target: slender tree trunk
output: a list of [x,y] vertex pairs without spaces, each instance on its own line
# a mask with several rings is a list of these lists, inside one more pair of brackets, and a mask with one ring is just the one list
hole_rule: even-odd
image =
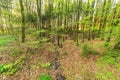
[[[64,32],[63,32],[65,36],[63,38],[63,43],[65,41],[65,37],[68,37],[67,36],[66,32],[67,24],[67,0],[65,2],[65,9],[66,11],[64,21]],[[67,39],[68,38],[66,38],[66,39]]]
[[21,10],[22,22],[22,42],[25,42],[25,16],[24,11],[23,0],[19,0],[19,2]]
[[85,35],[84,34],[84,28],[85,24],[83,22],[81,26],[82,26],[82,42],[84,42]]
[[[58,13],[57,24],[58,28],[57,37],[58,38],[57,41],[58,46],[60,46],[60,30],[59,32],[60,28],[60,15]],[[58,3],[59,13],[60,11],[60,2],[58,2]]]
[[[91,9],[93,10],[90,10],[90,20],[89,33],[88,40],[91,40],[92,36],[93,32],[92,34],[93,28],[93,22],[94,24],[93,20],[94,16],[94,12],[95,0],[93,0],[92,3]],[[92,29],[92,30],[91,31],[91,29]]]
[[90,23],[88,24],[90,24],[88,32],[88,40],[91,40],[91,25],[92,25],[91,21],[92,23],[91,19],[92,21],[92,16],[90,14],[90,0],[88,0],[87,7],[88,11],[86,12],[88,12],[88,16],[90,16]]
[[63,14],[62,16],[63,6],[63,1],[61,1],[61,5],[60,9],[61,7],[60,12],[60,28],[61,26],[60,32],[61,40],[60,47],[62,47],[63,38],[63,34],[62,23],[62,18]]
[[76,1],[78,2],[77,8],[78,10],[76,18],[77,16],[76,20],[77,18],[76,22],[77,20],[76,31],[76,40],[78,46],[79,44],[78,42],[79,38],[78,40],[79,34],[79,24],[80,12],[80,6],[81,8],[80,3],[81,5],[80,0]]
[[97,0],[96,3],[96,7],[95,12],[93,25],[92,38],[94,41],[96,34],[96,30],[97,24],[98,12],[98,2],[100,1]]
[[[41,28],[41,0],[36,0],[37,6],[37,13],[38,17],[37,18],[37,30],[40,30]],[[40,33],[40,35],[41,35],[41,34]]]

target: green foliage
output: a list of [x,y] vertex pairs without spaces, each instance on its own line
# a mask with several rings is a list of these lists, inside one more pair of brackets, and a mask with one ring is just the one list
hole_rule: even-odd
[[47,42],[51,40],[48,38],[43,38],[39,40],[40,43]]
[[31,13],[33,14],[29,13],[28,13],[26,17],[27,17],[27,21],[26,19],[27,22],[36,23],[37,21],[37,17],[36,13]]
[[109,56],[106,56],[99,58],[104,61],[99,61],[104,64],[105,64],[105,63],[114,65],[115,63],[116,65],[116,61],[114,57]]
[[12,63],[8,64],[0,64],[0,73],[9,75],[13,75],[15,73],[20,69],[18,65],[22,62],[24,57],[21,57],[21,58]]
[[109,44],[109,42],[105,42],[104,47],[109,47],[110,42]]
[[103,72],[99,72],[95,75],[96,79],[101,80],[107,80],[111,79],[112,80],[116,80],[116,77],[109,71],[105,68]]
[[111,72],[108,70],[109,66],[115,67],[115,69],[120,70],[120,62],[119,64],[120,60],[120,51],[118,51],[106,50],[104,54],[98,59],[97,65],[98,69],[99,69],[97,74],[94,76],[99,80],[110,80],[108,79],[114,80],[118,80],[118,75],[117,75],[113,73],[111,73],[115,71],[111,70],[113,71]]
[[51,63],[49,62],[46,63],[42,64],[44,63],[39,63],[36,65],[32,67],[38,68],[43,67],[44,67],[48,69],[50,69],[51,65]]
[[90,54],[97,55],[99,53],[96,51],[91,47],[86,44],[85,43],[82,47],[82,56],[88,57]]
[[0,64],[0,73],[5,74],[10,74],[11,75],[18,71],[19,67],[18,68],[17,64],[13,63],[9,64]]
[[120,51],[106,50],[104,54],[99,58],[99,63],[102,64],[107,64],[114,65],[118,65],[119,60],[120,56]]
[[44,29],[42,29],[38,31],[35,32],[39,35],[41,33],[46,33],[48,31]]
[[120,33],[119,29],[120,30],[119,26],[115,32],[116,32],[116,42],[119,42],[120,40],[120,36],[119,38],[120,34]]
[[39,76],[38,80],[53,80],[53,79],[50,75],[46,74],[42,74],[44,75]]
[[12,36],[8,35],[6,36],[0,36],[0,46],[5,45],[6,45],[11,42],[15,40]]
[[41,68],[42,67],[50,68],[51,63],[49,62],[48,62],[44,64],[41,64]]

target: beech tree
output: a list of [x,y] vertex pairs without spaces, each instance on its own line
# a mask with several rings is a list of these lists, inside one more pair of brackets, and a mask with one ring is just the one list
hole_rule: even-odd
[[22,22],[22,42],[25,42],[25,16],[24,11],[23,0],[19,0],[19,2],[21,10]]
[[[1,0],[2,6],[0,3],[0,17],[3,19],[5,19],[5,21],[0,21],[1,32],[4,33],[13,32],[15,31],[8,31],[9,28],[14,28],[10,30],[12,30],[16,27],[13,26],[17,26],[17,28],[20,24],[21,18],[22,20],[22,42],[25,42],[25,38],[27,34],[28,33],[24,31],[34,30],[29,33],[31,33],[35,34],[34,36],[38,37],[37,40],[41,40],[45,38],[46,38],[50,41],[51,40],[55,40],[52,42],[57,43],[58,46],[62,46],[62,44],[66,39],[70,39],[74,40],[77,44],[77,46],[80,42],[80,41],[84,42],[86,40],[95,40],[95,38],[98,38],[102,40],[106,40],[106,42],[110,42],[111,38],[113,37],[112,35],[115,31],[114,32],[115,28],[114,27],[119,28],[117,27],[119,24],[119,1],[116,2],[116,0],[85,0],[87,1],[81,0],[35,0],[24,0],[26,1],[21,0],[17,1],[12,0],[6,1],[8,0]],[[19,2],[20,8],[16,6]],[[18,17],[15,17],[13,19],[13,16],[16,16],[17,13]],[[4,29],[5,24],[7,25],[6,29]],[[19,16],[19,12],[21,12],[21,16]],[[6,17],[5,15],[7,12],[8,16]],[[12,23],[15,22],[17,23]],[[7,28],[8,26],[8,30]]]

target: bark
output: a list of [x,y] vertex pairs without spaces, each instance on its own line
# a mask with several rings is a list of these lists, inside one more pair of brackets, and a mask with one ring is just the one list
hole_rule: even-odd
[[81,7],[80,3],[81,5],[80,0],[77,1],[78,3],[77,7],[78,11],[76,17],[77,17],[76,20],[77,18],[76,22],[77,20],[76,31],[76,40],[78,46],[79,44],[78,43],[79,31],[79,24],[80,12],[80,7]]
[[25,42],[25,16],[24,11],[23,0],[19,0],[19,2],[21,10],[22,22],[22,42]]
[[[40,30],[41,28],[41,0],[36,0],[37,6],[37,13],[38,17],[37,18],[37,29]],[[40,35],[41,35],[41,34],[40,33]]]
[[[60,46],[60,36],[59,33],[60,35],[59,29],[60,31],[60,15],[58,13],[57,24],[58,28],[57,41],[58,46]],[[58,8],[60,9],[60,1],[58,4]],[[60,13],[60,10],[59,11]]]

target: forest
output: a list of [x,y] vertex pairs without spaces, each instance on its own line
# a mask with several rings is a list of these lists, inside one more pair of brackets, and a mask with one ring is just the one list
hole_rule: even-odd
[[0,0],[0,80],[120,80],[120,0]]

